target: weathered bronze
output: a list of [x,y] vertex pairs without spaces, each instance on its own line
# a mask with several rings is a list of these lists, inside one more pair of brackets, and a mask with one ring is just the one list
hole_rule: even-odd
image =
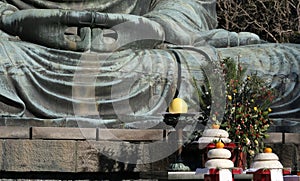
[[188,103],[190,112],[200,112],[197,90],[204,82],[204,76],[209,76],[207,68],[212,61],[217,61],[226,57],[232,57],[239,61],[252,72],[256,72],[262,77],[268,80],[270,84],[280,90],[282,94],[274,104],[274,117],[283,118],[300,118],[299,101],[299,79],[300,46],[296,44],[275,44],[263,43],[257,35],[245,32],[239,33],[231,32],[221,29],[217,29],[217,20],[214,0],[131,0],[124,1],[114,0],[76,0],[68,1],[46,0],[33,0],[29,1],[21,0],[1,0],[0,5],[1,18],[0,23],[0,63],[0,116],[5,117],[55,119],[74,117],[97,119],[116,119],[120,115],[143,116],[156,115],[166,111],[169,103],[176,96],[183,98]]

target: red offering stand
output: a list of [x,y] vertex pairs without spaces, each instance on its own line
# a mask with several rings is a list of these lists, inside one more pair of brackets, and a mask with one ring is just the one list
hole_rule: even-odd
[[[204,181],[222,181],[222,178],[220,178],[220,169],[212,168],[210,169],[209,170],[207,174],[204,174]],[[240,168],[231,168],[233,169],[229,169],[227,170],[231,170],[232,176],[232,181],[234,181],[234,176],[232,175],[236,174],[240,174],[244,171]]]
[[[271,170],[269,169],[259,169],[253,172],[247,172],[247,174],[253,174],[253,181],[271,181]],[[283,175],[286,175],[291,174],[291,171],[287,169],[283,169],[282,172]]]

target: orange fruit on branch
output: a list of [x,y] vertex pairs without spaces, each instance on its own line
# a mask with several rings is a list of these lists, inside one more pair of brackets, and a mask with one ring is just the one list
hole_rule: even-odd
[[212,129],[219,129],[220,127],[220,125],[218,124],[214,124],[216,123],[212,124]]
[[266,147],[265,149],[264,147],[264,153],[272,153],[272,149],[270,147]]
[[224,144],[222,141],[218,141],[215,145],[217,149],[218,147],[219,149],[224,148],[225,145]]

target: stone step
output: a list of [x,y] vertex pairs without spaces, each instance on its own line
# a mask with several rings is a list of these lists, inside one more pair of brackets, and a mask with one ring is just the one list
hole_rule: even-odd
[[268,133],[269,135],[269,137],[264,140],[264,143],[289,143],[300,144],[300,134],[298,133],[277,133],[271,132],[273,133]]
[[56,140],[105,140],[116,141],[120,140],[131,141],[154,141],[163,140],[167,139],[167,131],[162,129],[111,129],[89,128],[81,128],[59,127],[32,127],[6,126],[0,126],[0,139],[33,139]]
[[[35,139],[70,140],[116,140],[139,141],[154,141],[167,139],[168,134],[172,131],[169,130],[159,129],[112,129],[90,128],[85,128],[63,127],[32,127],[10,126],[0,126],[0,139]],[[289,143],[300,144],[300,133],[282,133],[270,132],[268,138],[263,141],[266,143]]]

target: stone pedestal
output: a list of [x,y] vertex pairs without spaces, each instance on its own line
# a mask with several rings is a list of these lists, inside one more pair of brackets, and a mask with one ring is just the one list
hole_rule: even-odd
[[[169,130],[159,129],[148,130],[116,129],[105,131],[113,131],[114,137],[112,137],[103,130],[97,128],[93,128],[93,125],[87,125],[86,128],[79,128],[75,125],[65,124],[67,122],[47,122],[19,121],[7,120],[0,123],[0,178],[16,179],[20,178],[41,179],[62,179],[71,180],[75,178],[82,179],[104,179],[121,176],[128,179],[135,178],[140,178],[139,173],[147,173],[147,176],[154,174],[157,178],[157,172],[167,174],[168,167],[175,155],[173,154],[166,158],[150,163],[144,163],[138,160],[137,164],[130,164],[116,161],[105,156],[109,154],[116,156],[122,156],[119,151],[112,150],[124,149],[130,150],[133,155],[144,160],[151,159],[151,154],[156,150],[146,149],[145,145],[150,142],[160,142],[162,148],[168,140],[170,142]],[[270,137],[266,143],[272,146],[274,152],[277,153],[284,167],[290,167],[294,164],[299,169],[299,143],[298,134],[285,134],[285,144],[282,143],[282,133],[270,133]],[[183,158],[189,166],[193,164],[192,171],[200,167],[201,159],[201,153],[196,144],[184,147],[183,154]],[[130,143],[140,143],[136,150],[131,150]],[[125,140],[121,147],[117,143],[116,139]],[[287,155],[287,151],[292,151],[288,154]],[[108,148],[115,147],[113,149]]]

